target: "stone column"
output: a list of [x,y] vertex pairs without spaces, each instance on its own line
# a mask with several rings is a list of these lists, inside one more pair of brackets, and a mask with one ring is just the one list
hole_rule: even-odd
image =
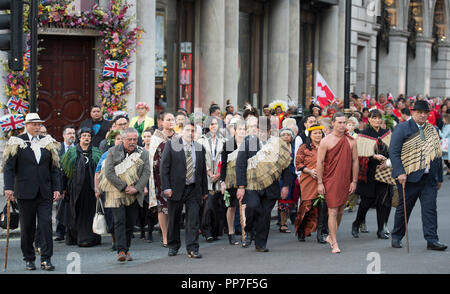
[[272,0],[269,5],[270,12],[269,21],[268,67],[268,92],[267,99],[269,102],[277,99],[281,99],[285,100],[289,92],[289,55],[290,51],[289,40],[290,12],[289,14],[290,0]]
[[229,0],[225,2],[225,59],[224,66],[225,70],[224,77],[224,103],[226,103],[226,99],[230,99],[231,105],[232,103],[237,111],[238,107],[238,66],[239,44],[239,0]]
[[[340,55],[339,45],[340,45],[338,36],[344,36],[344,34],[339,34],[339,6],[333,6],[322,11],[320,15],[321,22],[320,23],[319,44],[318,48],[319,54],[319,63],[317,69],[328,83],[335,95],[342,98],[338,92],[339,76],[343,76],[344,72],[339,70],[340,68],[339,59],[344,60],[344,55]],[[314,90],[314,96],[315,94],[315,88]]]
[[290,14],[289,18],[290,22],[289,27],[289,73],[288,94],[291,98],[294,103],[297,104],[302,100],[298,98],[299,92],[299,64],[300,42],[299,44],[300,36],[300,0],[290,0],[290,6],[289,10]]
[[[127,104],[126,104],[128,112],[130,118],[136,115],[136,111],[135,106],[137,102],[136,91],[137,84],[136,75],[137,75],[136,64],[137,59],[136,54],[129,57],[128,64],[128,81],[131,81],[130,93],[126,96]],[[131,6],[127,11],[127,16],[132,17],[136,15],[137,10],[136,6],[137,4],[137,0],[128,0],[128,2]],[[130,31],[136,27],[136,22],[131,22],[129,26]]]
[[430,93],[430,86],[431,64],[431,48],[433,39],[428,38],[418,37],[416,41],[416,56],[414,59],[410,54],[408,62],[408,85],[407,94],[414,96],[418,94],[429,95]]
[[103,8],[107,8],[109,4],[110,0],[99,0],[99,6]]
[[153,118],[155,113],[155,28],[156,0],[137,0],[137,26],[143,28],[145,32],[143,34],[141,39],[142,45],[138,47],[135,60],[136,60],[136,71],[137,71],[135,83],[137,102],[147,102],[150,106],[150,110],[148,116]]
[[224,104],[224,73],[225,43],[225,1],[221,0],[210,0],[201,2],[201,14],[200,18],[201,26],[199,66],[200,73],[199,74],[200,99],[203,111],[206,112],[213,101],[219,105],[223,110]]
[[406,78],[406,64],[407,40],[409,33],[407,32],[393,30],[390,34],[390,41],[389,54],[386,54],[385,48],[381,48],[379,55],[379,72],[378,74],[379,78],[378,93],[391,93],[395,98],[400,94],[406,94],[405,84]]
[[166,10],[166,30],[165,34],[166,42],[167,70],[168,68],[167,77],[167,82],[166,91],[167,111],[172,112],[176,112],[177,103],[178,99],[177,94],[178,83],[177,76],[179,70],[177,66],[178,62],[177,61],[179,57],[177,53],[178,32],[177,21],[177,0],[167,0],[163,3],[167,3]]
[[431,62],[431,75],[430,94],[431,96],[446,97],[450,97],[450,42],[443,42],[439,44],[438,59],[437,63],[434,59]]

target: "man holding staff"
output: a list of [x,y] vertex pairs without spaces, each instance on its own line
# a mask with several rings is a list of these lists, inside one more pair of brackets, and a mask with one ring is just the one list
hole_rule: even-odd
[[427,123],[428,114],[430,110],[427,101],[417,101],[414,106],[411,119],[400,124],[395,128],[391,139],[391,143],[389,153],[393,169],[392,177],[397,179],[397,186],[399,193],[399,204],[396,210],[394,228],[391,234],[392,238],[392,247],[401,249],[402,245],[401,241],[405,233],[405,223],[403,193],[405,191],[406,212],[407,221],[418,198],[420,199],[422,211],[422,218],[424,237],[427,241],[427,249],[442,251],[448,247],[440,243],[437,233],[437,211],[436,207],[437,193],[443,180],[442,172],[442,153],[440,145],[440,140],[437,131],[431,124]]

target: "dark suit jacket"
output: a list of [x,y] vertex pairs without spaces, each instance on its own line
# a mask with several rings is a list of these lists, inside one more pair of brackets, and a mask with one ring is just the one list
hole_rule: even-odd
[[[169,200],[180,201],[184,191],[186,180],[186,158],[182,142],[182,138],[178,137],[167,142],[163,151],[160,169],[161,181],[163,191],[168,189],[172,189],[172,196]],[[195,185],[193,191],[194,197],[198,197],[200,202],[202,195],[208,194],[208,187],[205,157],[205,150],[202,145],[194,142],[196,152],[195,155]]]
[[[401,150],[404,142],[415,133],[419,131],[418,127],[416,123],[413,119],[408,120],[408,121],[401,123],[395,127],[391,139],[389,152],[389,156],[391,160],[393,170],[392,175],[393,178],[397,178],[400,174],[405,174],[404,168],[401,159]],[[442,158],[440,157],[433,160],[430,165],[429,176],[430,174],[431,178],[435,183],[443,181],[442,172]],[[423,169],[412,173],[407,176],[407,181],[415,183],[419,181],[422,177],[424,173],[425,169]]]
[[[253,136],[247,136],[244,141],[239,147],[238,155],[236,161],[236,176],[237,186],[247,186],[247,163],[248,159],[254,156],[260,149],[260,141],[257,137]],[[270,186],[266,188],[266,194],[268,198],[273,199],[280,199],[280,184],[279,180],[273,182]],[[288,167],[282,171],[281,177],[284,187],[289,187],[293,180],[290,172]]]
[[41,148],[41,156],[39,164],[37,162],[34,153],[31,148],[27,133],[17,136],[27,142],[27,148],[23,149],[19,147],[16,155],[9,157],[5,164],[4,171],[4,190],[13,190],[15,198],[23,200],[24,199],[33,199],[37,197],[39,189],[43,197],[50,199],[53,199],[53,191],[60,191],[60,175],[58,167],[53,166],[51,152],[46,149]]
[[[105,137],[110,128],[112,122],[102,119],[100,128],[97,134],[92,137],[92,145],[98,148],[100,144],[100,143]],[[93,123],[93,122],[92,118],[88,118],[90,119],[87,119],[82,122],[81,123],[79,128],[82,129],[80,128],[86,127],[92,129]]]

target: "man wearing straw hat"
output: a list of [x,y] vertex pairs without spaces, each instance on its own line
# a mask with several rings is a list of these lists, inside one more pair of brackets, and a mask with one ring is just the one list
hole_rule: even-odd
[[4,190],[7,201],[17,201],[19,207],[20,215],[21,248],[26,264],[25,270],[35,270],[35,251],[33,247],[36,227],[36,216],[38,221],[38,226],[41,233],[41,268],[48,271],[55,270],[50,260],[53,253],[52,226],[52,202],[60,199],[59,157],[58,152],[61,145],[50,136],[39,136],[40,127],[43,122],[37,113],[28,113],[25,118],[25,126],[26,132],[16,137],[11,137],[6,146],[3,156],[4,164]]

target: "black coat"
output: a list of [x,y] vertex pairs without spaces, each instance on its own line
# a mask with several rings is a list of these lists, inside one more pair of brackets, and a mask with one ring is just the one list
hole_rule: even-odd
[[[356,193],[363,197],[367,197],[372,198],[377,196],[378,190],[384,194],[388,188],[388,184],[383,183],[375,180],[376,166],[382,163],[372,157],[370,157],[368,162],[367,179],[367,183],[363,181],[359,180],[358,183]],[[384,134],[390,130],[380,128],[378,132],[370,126],[359,133],[374,138],[378,138],[384,135]],[[385,149],[375,153],[380,154],[389,159],[389,153],[386,145],[384,145]]]
[[[247,186],[247,163],[248,159],[254,156],[261,148],[260,139],[254,136],[250,135],[245,138],[243,143],[239,146],[239,150],[236,162],[236,178],[237,186]],[[266,188],[266,194],[269,199],[280,199],[280,181],[276,180],[270,186]],[[292,178],[289,166],[283,170],[281,175],[282,181],[284,186],[289,187],[292,182]]]
[[231,137],[231,138],[224,142],[224,143],[221,155],[221,170],[220,179],[221,181],[225,181],[226,177],[227,167],[227,163],[229,154],[235,151],[238,147],[237,145],[234,137]]
[[53,191],[60,191],[60,178],[59,169],[53,165],[51,152],[46,149],[41,148],[41,156],[39,164],[37,162],[34,153],[31,148],[31,144],[27,134],[23,134],[18,137],[26,141],[27,148],[23,149],[19,147],[18,148],[16,155],[9,157],[5,164],[4,171],[4,190],[13,190],[15,198],[22,200],[36,198],[40,189],[42,196],[48,199],[53,199]]
[[[111,126],[111,122],[103,119],[102,120],[100,124],[100,128],[97,134],[92,137],[92,145],[98,148],[102,140],[105,139],[106,135],[109,130]],[[80,124],[80,129],[84,127],[86,127],[92,129],[93,124],[94,124],[92,119],[90,118],[85,120]]]
[[[167,142],[163,151],[160,169],[162,191],[169,189],[172,189],[172,196],[169,200],[176,201],[180,201],[184,191],[186,180],[186,156],[183,147],[182,138],[178,137]],[[208,194],[208,186],[206,169],[205,152],[204,147],[196,142],[194,142],[196,152],[195,155],[195,185],[193,192],[200,202],[202,195]]]

